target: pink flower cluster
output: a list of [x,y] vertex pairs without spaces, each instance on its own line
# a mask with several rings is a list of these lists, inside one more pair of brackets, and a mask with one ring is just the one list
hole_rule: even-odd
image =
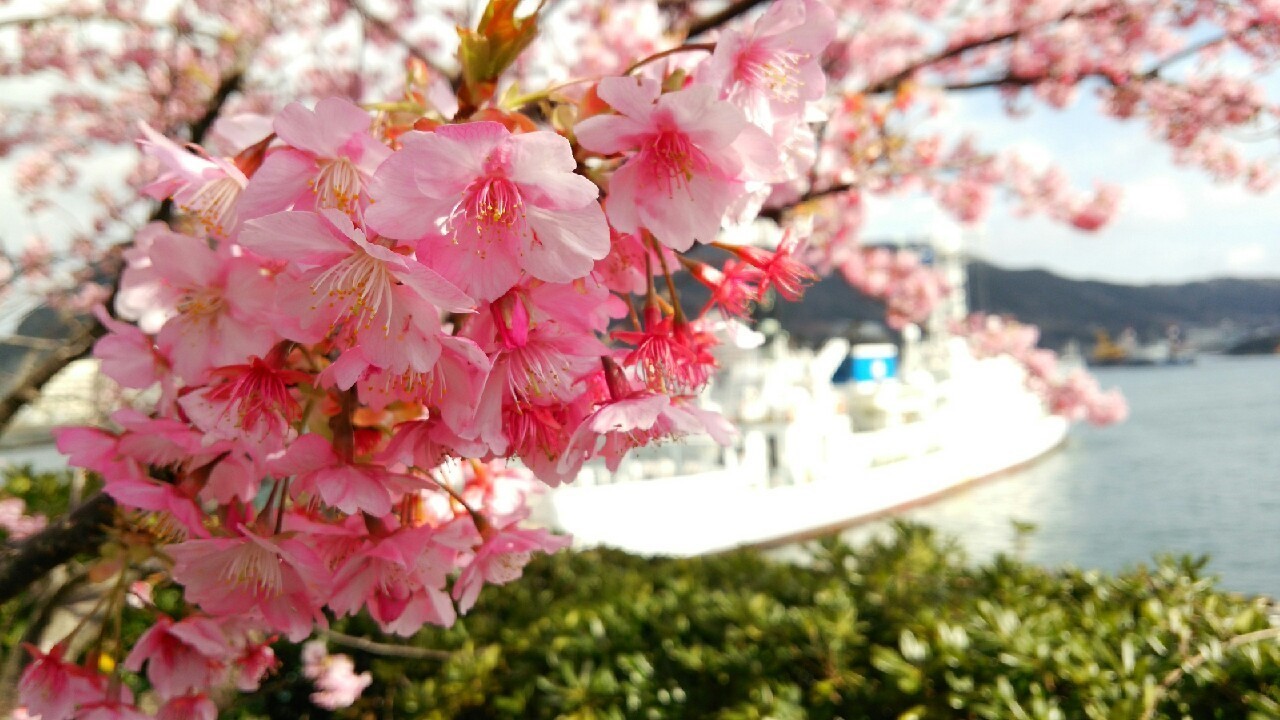
[[43,529],[47,524],[47,518],[42,514],[27,515],[25,502],[19,498],[2,498],[0,502],[0,529],[7,533],[9,540],[21,540]]
[[324,642],[319,640],[307,642],[302,649],[303,674],[315,683],[317,690],[311,697],[313,703],[322,708],[332,710],[349,707],[372,682],[372,676],[367,672],[357,675],[354,671],[354,664],[350,657],[341,654],[335,655],[329,654]]
[[[463,93],[447,119],[434,101],[408,118],[402,109],[370,112],[340,97],[286,107],[267,122],[245,120],[231,156],[177,144],[144,125],[140,145],[162,168],[144,192],[177,208],[180,222],[147,226],[128,250],[113,313],[97,310],[108,332],[95,347],[104,372],[125,388],[154,394],[154,411],[120,410],[112,428],[64,428],[56,439],[73,464],[98,473],[135,531],[120,540],[151,551],[183,593],[191,611],[179,621],[160,617],[122,666],[147,675],[159,700],[207,717],[209,689],[228,682],[238,655],[278,635],[299,643],[333,617],[365,612],[386,632],[409,637],[427,624],[448,626],[475,604],[484,586],[515,581],[533,554],[566,548],[571,539],[521,525],[534,478],[547,486],[572,481],[585,463],[600,459],[613,468],[633,448],[698,432],[728,443],[733,433],[726,420],[696,404],[716,365],[710,310],[738,316],[770,290],[794,300],[815,276],[798,258],[803,241],[787,233],[775,249],[717,245],[722,223],[751,221],[773,185],[793,180],[789,137],[807,131],[806,107],[824,94],[819,55],[831,36],[831,12],[813,1],[784,0],[746,32],[729,31],[692,74],[642,73],[601,78],[575,107],[576,123],[544,126],[497,101],[474,108],[475,95]],[[101,701],[101,677],[49,655],[28,670],[27,710],[60,720]],[[368,680],[331,657],[308,663],[321,706],[352,703]],[[682,308],[670,275],[687,266],[720,288],[712,305],[693,316]],[[718,268],[683,256],[696,243],[722,248]],[[106,701],[129,707],[130,698],[116,691]],[[57,683],[69,683],[85,692],[54,693]],[[46,665],[61,674],[41,680]]]
[[976,313],[954,330],[967,336],[974,355],[981,358],[1008,355],[1026,369],[1028,386],[1042,396],[1052,412],[1074,421],[1086,420],[1094,425],[1103,426],[1121,422],[1128,417],[1128,405],[1118,389],[1102,391],[1096,379],[1082,368],[1063,369],[1059,365],[1057,353],[1037,346],[1040,332],[1035,326],[1023,324],[1007,318]]
[[928,317],[934,308],[950,291],[944,276],[934,269],[923,264],[917,254],[909,250],[898,250],[882,247],[862,247],[859,252],[852,253],[837,267],[846,281],[866,295],[885,302],[886,320],[890,327],[900,329],[911,323],[919,323]]

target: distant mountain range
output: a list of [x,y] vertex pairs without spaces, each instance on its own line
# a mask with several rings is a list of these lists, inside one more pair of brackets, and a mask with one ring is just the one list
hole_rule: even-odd
[[[1097,330],[1106,330],[1113,338],[1126,328],[1133,328],[1144,342],[1164,337],[1170,325],[1176,325],[1203,344],[1223,348],[1257,331],[1270,329],[1280,333],[1280,279],[1221,279],[1177,284],[1129,285],[1066,278],[1043,270],[1008,270],[980,261],[969,262],[968,300],[971,309],[996,314],[1008,314],[1041,327],[1043,346],[1060,348],[1073,338],[1087,349],[1092,345]],[[797,334],[810,337],[844,331],[860,322],[883,319],[881,304],[860,295],[839,277],[828,277],[810,289],[800,305],[781,303],[775,311],[785,327]]]

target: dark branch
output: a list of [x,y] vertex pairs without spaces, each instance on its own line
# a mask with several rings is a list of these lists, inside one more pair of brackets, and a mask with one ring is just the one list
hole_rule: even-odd
[[0,399],[0,433],[4,432],[20,410],[33,400],[39,397],[40,392],[48,382],[70,363],[87,355],[96,340],[106,333],[106,329],[94,318],[92,324],[88,324],[73,336],[60,343],[57,349],[40,357],[39,361],[28,369],[14,386],[13,390]]
[[687,37],[692,37],[702,34],[718,27],[744,14],[767,0],[735,0],[723,9],[709,16],[693,20],[687,28]]
[[377,34],[403,47],[410,56],[426,64],[442,76],[447,77],[449,76],[431,63],[429,58],[391,22],[376,15],[359,0],[347,0],[347,5],[354,12]]
[[967,43],[950,48],[942,52],[917,61],[889,77],[873,83],[864,89],[864,93],[871,94],[887,92],[895,90],[905,81],[916,73],[936,64],[955,58],[969,51],[1011,40],[1021,34],[1024,30],[1016,30]]
[[230,73],[222,78],[203,114],[190,124],[190,141],[197,144],[202,143],[213,124],[221,114],[230,96],[242,88],[244,77],[243,70],[235,69]]
[[33,583],[55,568],[83,552],[92,551],[106,539],[106,528],[112,521],[115,504],[109,496],[99,493],[68,514],[56,520],[43,530],[14,548],[0,553],[0,603],[6,602],[24,591]]
[[445,660],[452,656],[452,652],[406,645],[383,643],[364,638],[353,636],[333,630],[329,630],[324,633],[327,638],[335,644],[377,655],[413,659],[434,659]]
[[1158,77],[1160,71],[1176,63],[1194,56],[1214,46],[1235,38],[1257,27],[1257,23],[1252,23],[1237,33],[1226,33],[1186,47],[1179,51],[1173,53],[1156,63],[1147,71],[1140,76],[1145,79],[1154,79]]
[[[865,93],[872,94],[892,91],[915,74],[937,64],[953,59],[969,51],[1013,40],[1031,28],[1025,27],[1019,29],[962,44],[915,62],[891,76],[875,82],[864,89]],[[1147,70],[1134,76],[1138,79],[1149,80],[1158,78],[1160,71],[1212,47],[1235,38],[1257,28],[1257,23],[1252,23],[1237,32],[1223,34],[1188,46],[1157,61]],[[938,89],[950,91],[963,91],[1003,87],[1025,87],[1050,78],[1022,78],[1011,75],[974,81],[941,84]],[[1099,78],[1113,85],[1118,84],[1114,77],[1101,73],[1089,73],[1077,79]],[[1079,15],[1073,10],[1044,24],[1060,22],[1076,17],[1088,17],[1089,13]]]
[[[1007,76],[962,82],[948,83],[938,87],[949,92],[962,92],[976,90],[998,88],[1017,88],[1026,87],[1051,80],[1050,76],[1031,79]],[[1096,76],[1090,75],[1083,75],[1078,80]]]
[[1091,13],[1080,13],[1076,10],[1071,10],[1055,18],[1006,32],[954,46],[934,55],[918,60],[891,76],[872,83],[862,91],[869,94],[893,91],[903,82],[918,72],[937,64],[957,57],[969,51],[1012,40],[1037,26],[1049,25],[1065,21],[1074,17],[1088,17]]
[[853,189],[855,185],[851,183],[842,183],[817,190],[811,190],[793,202],[786,205],[764,209],[759,213],[759,217],[780,221],[785,214],[804,203],[839,194]]

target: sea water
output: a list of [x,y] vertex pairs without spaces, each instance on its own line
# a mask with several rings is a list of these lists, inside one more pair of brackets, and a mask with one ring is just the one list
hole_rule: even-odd
[[[1280,357],[1202,357],[1196,365],[1179,367],[1113,368],[1095,372],[1104,387],[1118,386],[1127,397],[1132,413],[1126,423],[1102,429],[1076,425],[1063,448],[1027,469],[1012,473],[900,516],[926,524],[960,540],[972,559],[981,560],[1003,551],[1049,567],[1066,564],[1113,571],[1150,561],[1158,553],[1209,555],[1208,571],[1219,576],[1225,589],[1280,596]],[[883,523],[847,531],[846,536],[855,542],[886,527]],[[1033,524],[1034,529],[1018,538],[1013,521]]]

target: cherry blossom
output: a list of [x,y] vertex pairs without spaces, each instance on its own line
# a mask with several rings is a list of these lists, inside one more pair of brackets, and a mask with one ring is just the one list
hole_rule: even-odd
[[498,122],[481,122],[439,127],[431,133],[411,133],[400,138],[403,148],[379,169],[372,189],[377,202],[369,213],[369,223],[384,235],[403,240],[424,239],[417,250],[421,259],[479,300],[495,300],[517,283],[522,271],[547,282],[565,282],[582,277],[608,252],[608,230],[596,199],[599,189],[573,171],[576,165],[569,142],[551,132],[535,132],[513,135]]
[[312,641],[304,644],[302,654],[304,675],[315,683],[317,690],[311,695],[311,699],[317,706],[329,710],[335,710],[350,706],[372,682],[372,676],[367,672],[356,675],[354,671],[354,664],[348,656],[339,654],[331,656],[322,641]]
[[371,122],[369,114],[349,101],[339,98],[325,98],[310,111],[299,103],[288,104],[277,116],[274,125],[275,134],[287,145],[269,153],[248,184],[238,208],[241,220],[248,220],[291,208],[310,209],[334,208],[346,212],[356,212],[367,200],[366,187],[374,171],[390,154],[389,149],[369,133]]
[[708,243],[716,239],[724,213],[745,194],[747,181],[773,179],[779,167],[773,141],[748,122],[742,112],[729,103],[717,99],[711,86],[698,85],[663,95],[657,82],[635,78],[604,78],[597,87],[598,96],[616,110],[618,115],[598,115],[581,121],[574,130],[583,148],[608,155],[633,151],[613,175],[607,207],[610,224],[623,233],[637,232],[642,226],[670,248],[685,252],[696,242]]

